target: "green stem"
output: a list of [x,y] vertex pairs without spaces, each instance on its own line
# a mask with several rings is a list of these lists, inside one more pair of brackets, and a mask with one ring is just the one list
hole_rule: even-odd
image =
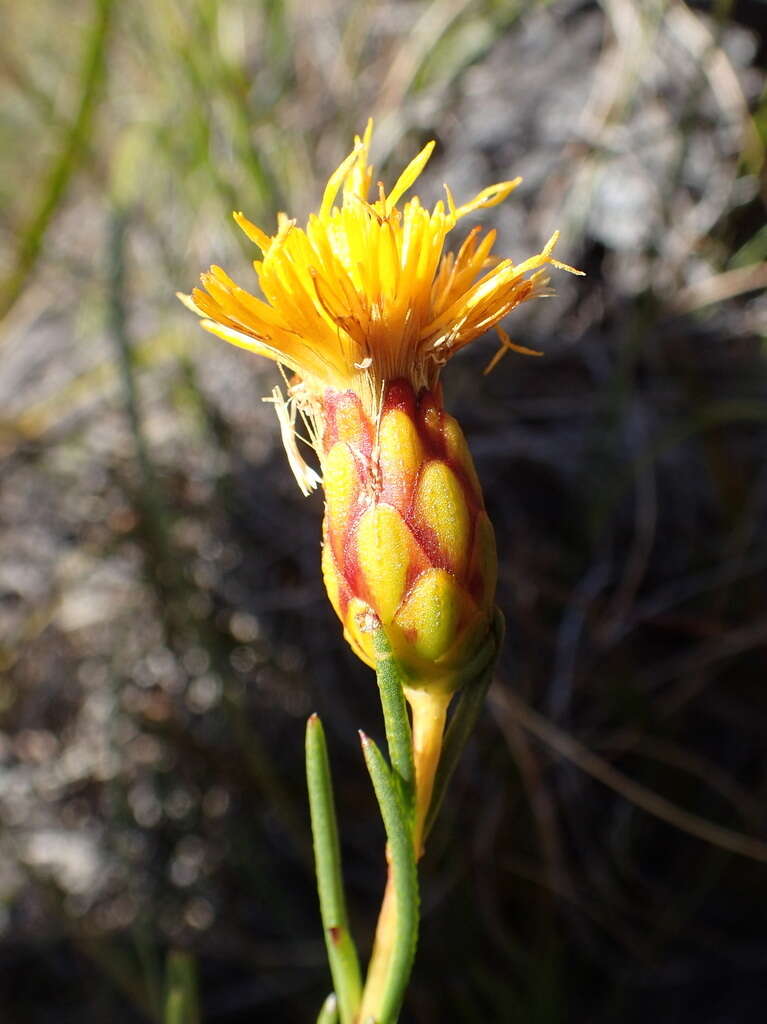
[[[353,1024],[361,996],[361,977],[357,952],[349,928],[343,886],[337,825],[332,790],[331,776],[323,728],[319,718],[314,714],[308,720],[306,734],[306,768],[320,908],[330,968],[342,1024]],[[320,1015],[321,1021],[334,1019]]]
[[493,676],[496,660],[502,646],[505,630],[503,614],[496,608],[492,632],[486,644],[468,668],[458,704],[452,716],[448,727],[436,776],[424,831],[424,838],[429,834],[438,813],[451,777],[471,733],[475,726]]
[[383,630],[379,626],[374,635],[376,659],[376,671],[382,706],[387,742],[392,769],[400,787],[404,805],[409,813],[412,809],[414,800],[415,776],[412,735],[399,667]]
[[452,697],[450,693],[411,689],[406,695],[412,714],[413,747],[415,767],[416,786],[415,805],[413,819],[413,842],[416,860],[420,860],[424,850],[425,827],[433,795],[436,774],[441,758],[447,712]]
[[419,912],[418,882],[410,813],[403,805],[398,786],[379,749],[369,737],[360,731],[363,752],[381,812],[387,837],[390,877],[393,896],[393,914],[391,954],[381,992],[376,994],[374,1006],[364,1006],[364,1013],[373,1017],[375,1024],[395,1024],[412,968],[417,941]]

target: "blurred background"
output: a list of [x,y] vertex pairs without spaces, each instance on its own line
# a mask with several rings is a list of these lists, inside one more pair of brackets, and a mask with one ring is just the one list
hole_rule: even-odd
[[521,308],[506,324],[516,342],[546,352],[541,360],[511,355],[483,378],[494,342],[477,342],[445,375],[446,402],[469,436],[498,536],[508,639],[487,709],[460,767],[424,864],[422,941],[402,1024],[488,1021],[737,1024],[761,1019],[767,993],[767,710],[767,432],[765,158],[767,107],[763,0],[538,0],[316,0],[177,0],[2,3],[0,59],[0,1019],[9,1024],[161,1022],[167,951],[187,951],[196,963],[205,1022],[312,1021],[329,987],[315,894],[303,773],[304,719],[318,710],[329,734],[354,929],[367,950],[383,880],[382,833],[355,731],[382,732],[373,675],[345,649],[318,571],[322,497],[302,498],[286,465],[268,395],[277,369],[204,334],[174,297],[214,261],[250,287],[254,251],[229,216],[237,208],[271,232],[279,209],[303,219],[370,114],[375,117],[374,160],[386,184],[430,137],[439,145],[418,192],[431,205],[447,180],[458,200],[520,173],[525,183],[493,216],[500,252],[522,260],[561,228],[560,257],[586,270],[585,280],[555,272],[556,297]]

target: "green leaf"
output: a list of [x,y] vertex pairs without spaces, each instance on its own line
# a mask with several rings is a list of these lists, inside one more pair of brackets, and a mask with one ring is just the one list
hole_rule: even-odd
[[412,813],[414,801],[415,779],[411,730],[403,688],[401,672],[383,629],[379,627],[374,636],[376,659],[376,671],[382,706],[389,755],[392,768],[398,781],[404,805],[408,813]]
[[429,834],[438,813],[448,785],[460,757],[475,726],[491,682],[497,657],[502,645],[505,631],[504,619],[500,610],[496,609],[492,631],[485,645],[466,671],[466,677],[457,706],[451,718],[446,734],[424,832],[425,838]]
[[325,1000],[318,1016],[316,1024],[338,1024],[339,1017],[337,1000],[335,994],[331,993]]
[[342,1024],[352,1024],[359,1005],[361,993],[361,979],[358,955],[349,929],[343,885],[338,833],[332,789],[332,782],[323,727],[319,718],[313,714],[308,720],[306,734],[306,766],[316,871],[321,915],[329,963]]
[[387,837],[391,876],[395,897],[395,913],[394,936],[388,972],[375,1018],[376,1024],[395,1024],[412,968],[418,935],[419,907],[418,882],[410,815],[404,807],[394,778],[376,744],[360,731],[363,752],[381,812]]

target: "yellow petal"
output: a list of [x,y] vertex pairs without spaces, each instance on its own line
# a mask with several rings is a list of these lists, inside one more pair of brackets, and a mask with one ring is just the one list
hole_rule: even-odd
[[433,140],[426,144],[416,157],[410,162],[401,174],[386,200],[385,211],[386,215],[395,207],[398,200],[412,185],[421,174],[435,147],[436,143]]
[[247,218],[243,213],[238,211],[233,213],[233,218],[241,229],[247,236],[252,241],[265,253],[271,244],[271,238]]
[[508,196],[522,181],[521,176],[515,179],[495,184],[480,191],[473,200],[464,204],[454,211],[455,217],[460,218],[478,209],[492,207],[504,201]]

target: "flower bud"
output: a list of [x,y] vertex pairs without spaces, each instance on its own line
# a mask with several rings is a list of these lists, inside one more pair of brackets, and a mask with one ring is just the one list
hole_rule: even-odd
[[356,392],[326,390],[323,401],[322,469],[326,502],[323,532],[323,573],[330,600],[343,624],[346,639],[364,662],[375,667],[373,632],[380,621],[397,660],[414,685],[445,688],[448,692],[460,685],[463,670],[487,637],[493,609],[497,568],[494,536],[468,448],[457,421],[443,410],[439,390],[416,393],[409,382],[401,378],[387,384],[375,419],[368,416]]

